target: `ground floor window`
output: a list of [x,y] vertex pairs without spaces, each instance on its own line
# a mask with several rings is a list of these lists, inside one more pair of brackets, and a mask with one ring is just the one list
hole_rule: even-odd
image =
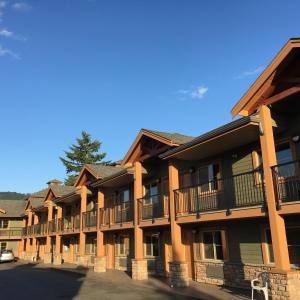
[[224,258],[223,251],[222,232],[220,231],[204,231],[206,232],[202,232],[203,253],[203,258],[206,259],[219,260],[223,260]]
[[156,257],[160,256],[160,237],[159,233],[145,233],[144,238],[144,246],[145,256],[148,257]]
[[116,251],[116,255],[121,256],[128,256],[130,253],[130,239],[129,235],[123,234],[121,234],[116,237],[116,245],[117,243]]
[[87,238],[85,248],[85,253],[88,254],[96,254],[96,246],[97,242],[96,238],[92,237],[88,237],[90,238]]
[[[288,248],[290,263],[292,264],[299,265],[300,263],[300,227],[289,227],[287,228],[286,229],[286,233]],[[274,257],[272,243],[271,233],[270,229],[266,229],[266,240],[268,252],[268,262],[270,263],[274,263]]]
[[7,248],[7,242],[0,242],[0,251],[6,250]]

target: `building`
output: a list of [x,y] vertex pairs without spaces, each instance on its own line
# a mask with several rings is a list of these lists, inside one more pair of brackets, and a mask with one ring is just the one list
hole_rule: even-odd
[[87,165],[83,168],[74,187],[65,187],[58,183],[50,184],[38,207],[28,205],[26,209],[26,231],[20,244],[23,257],[42,259],[47,263],[59,264],[69,262],[85,266],[94,266],[95,272],[104,272],[108,269],[116,269],[130,272],[135,280],[146,280],[149,274],[169,277],[173,286],[188,286],[190,279],[207,283],[249,288],[251,280],[263,272],[268,272],[272,299],[299,299],[300,273],[298,269],[300,261],[300,177],[299,172],[300,142],[300,95],[300,39],[290,39],[270,64],[232,110],[232,117],[241,114],[242,118],[194,138],[175,133],[160,132],[142,129],[121,162],[115,166]]
[[22,236],[23,220],[24,206],[25,208],[25,201],[21,200],[0,200],[0,250],[12,250],[15,256],[19,256],[19,251],[18,253],[19,248],[18,246]]

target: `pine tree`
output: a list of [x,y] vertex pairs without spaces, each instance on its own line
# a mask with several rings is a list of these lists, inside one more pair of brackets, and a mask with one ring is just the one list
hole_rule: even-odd
[[60,158],[66,169],[67,177],[65,180],[65,185],[73,185],[84,164],[89,164],[96,163],[107,164],[109,163],[102,160],[106,157],[106,153],[100,153],[99,151],[101,147],[101,142],[97,140],[92,140],[91,135],[85,131],[81,131],[81,137],[76,139],[77,144],[73,144],[69,147],[71,151],[64,151],[66,158],[60,157]]

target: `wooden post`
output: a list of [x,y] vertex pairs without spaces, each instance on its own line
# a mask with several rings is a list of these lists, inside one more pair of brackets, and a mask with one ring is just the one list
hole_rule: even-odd
[[[37,251],[37,238],[35,237],[33,237],[32,246],[32,251],[35,252]],[[33,216],[33,224],[36,225],[39,223],[39,219],[37,214],[35,213]]]
[[81,186],[81,204],[80,208],[81,212],[80,231],[79,242],[79,254],[80,256],[84,256],[85,255],[85,251],[86,235],[83,231],[83,213],[86,212],[87,202],[87,187],[85,186]]
[[[28,227],[32,226],[32,212],[31,209],[28,213],[28,221],[27,225]],[[32,250],[32,249],[30,241],[32,239],[28,238],[27,239],[27,243],[26,252],[31,252]]]
[[96,255],[97,257],[101,257],[105,256],[105,252],[104,237],[104,233],[105,232],[101,231],[100,224],[100,209],[104,207],[104,194],[100,189],[98,192],[98,209],[97,220],[98,218],[97,227],[97,251]]
[[[46,239],[46,247],[45,251],[46,253],[50,253],[51,251],[51,237],[49,233],[49,227],[47,232]],[[47,219],[48,223],[48,225],[51,220],[52,222],[53,214],[53,205],[51,202],[48,206],[48,215]]]
[[143,251],[143,231],[139,226],[139,206],[138,199],[142,198],[143,196],[142,175],[142,166],[140,162],[135,162],[134,165],[134,237],[135,259],[137,260],[141,260],[144,258]]
[[[57,234],[56,235],[55,252],[56,255],[60,255],[61,253],[61,235]],[[57,217],[58,219],[62,218],[62,208],[59,204],[57,207]]]
[[182,240],[181,226],[176,223],[175,213],[176,215],[175,208],[175,200],[174,193],[173,191],[179,188],[179,173],[177,167],[173,161],[169,161],[169,180],[170,202],[170,215],[171,233],[172,251],[173,257],[173,261],[176,262],[185,262],[185,258],[184,247]]
[[263,133],[260,137],[261,149],[262,153],[264,174],[265,186],[268,209],[269,220],[271,232],[273,249],[276,269],[284,271],[290,270],[290,266],[289,257],[286,234],[285,227],[285,223],[283,217],[279,215],[276,209],[274,186],[271,167],[276,165],[277,163],[274,139],[273,131],[271,114],[270,109],[264,105],[260,107],[259,114]]

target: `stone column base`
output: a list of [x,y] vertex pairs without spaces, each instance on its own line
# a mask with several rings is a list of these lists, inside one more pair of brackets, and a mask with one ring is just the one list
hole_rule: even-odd
[[132,259],[132,279],[135,280],[147,280],[148,278],[148,265],[147,260],[143,259],[142,260]]
[[95,257],[94,262],[94,271],[97,272],[106,272],[106,256],[101,256],[103,257]]
[[26,258],[26,251],[22,251],[20,254],[20,259],[21,259],[25,260]]
[[53,265],[61,265],[62,263],[62,254],[54,254],[53,263]]
[[51,264],[52,262],[52,253],[44,253],[43,263],[44,262],[46,264]]
[[179,262],[171,262],[169,263],[170,269],[170,282],[172,287],[185,287],[189,286],[188,270],[188,266],[187,263]]
[[37,261],[37,252],[27,252],[29,253],[25,253],[25,255],[24,259],[29,261],[32,262]]
[[272,300],[289,300],[300,299],[300,271],[278,272],[274,270],[272,270],[269,274],[269,279],[270,291],[272,298]]
[[82,266],[87,267],[89,263],[89,256],[85,255],[81,255],[83,256],[79,256],[78,259],[77,264],[78,266]]

